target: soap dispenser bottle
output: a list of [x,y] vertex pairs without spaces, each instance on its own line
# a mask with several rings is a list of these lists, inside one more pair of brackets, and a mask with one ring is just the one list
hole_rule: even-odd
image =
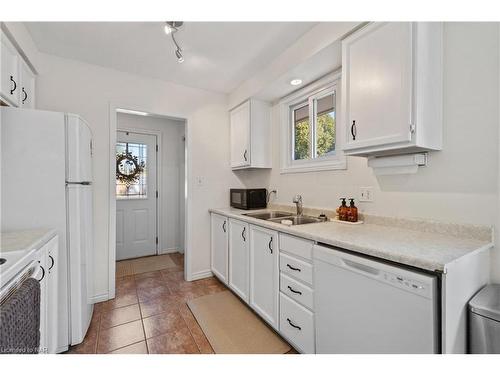
[[347,221],[348,219],[348,209],[346,202],[346,198],[341,198],[342,203],[340,207],[339,208],[339,220],[343,221]]
[[354,198],[350,198],[350,205],[348,208],[347,221],[352,222],[357,222],[358,220],[358,210],[354,203]]

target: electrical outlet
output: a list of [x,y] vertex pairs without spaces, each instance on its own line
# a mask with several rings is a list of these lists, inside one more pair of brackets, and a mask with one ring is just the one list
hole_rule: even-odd
[[371,187],[362,187],[360,188],[359,201],[362,202],[372,202],[374,201],[374,197],[373,188]]

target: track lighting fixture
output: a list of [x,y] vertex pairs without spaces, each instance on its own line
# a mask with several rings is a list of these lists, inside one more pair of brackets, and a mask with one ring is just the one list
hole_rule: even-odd
[[180,63],[184,62],[184,58],[182,54],[182,50],[176,40],[174,34],[179,31],[181,27],[182,27],[184,22],[180,21],[167,21],[165,26],[164,28],[165,32],[167,35],[171,35],[172,40],[176,48],[175,53],[178,62]]

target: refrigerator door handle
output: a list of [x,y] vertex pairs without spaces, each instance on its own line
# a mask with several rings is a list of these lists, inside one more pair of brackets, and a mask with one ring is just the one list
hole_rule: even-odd
[[89,186],[87,185],[92,185],[92,182],[91,181],[87,181],[77,182],[66,181],[66,185],[84,185]]

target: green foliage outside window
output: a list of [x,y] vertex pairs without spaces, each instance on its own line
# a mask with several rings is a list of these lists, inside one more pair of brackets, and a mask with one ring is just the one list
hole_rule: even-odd
[[316,151],[318,157],[329,153],[335,150],[335,144],[336,130],[335,123],[334,112],[329,113],[325,113],[318,116],[317,119],[316,129],[317,135]]
[[310,128],[309,119],[305,119],[295,124],[295,134],[294,136],[295,142],[294,159],[297,160],[306,159],[310,157]]
[[[335,150],[336,129],[334,116],[335,112],[323,113],[317,117],[316,126],[316,153],[318,157],[323,156]],[[294,149],[294,160],[306,159],[310,158],[310,126],[309,119],[305,119],[295,124],[294,132],[294,138],[295,142]]]

